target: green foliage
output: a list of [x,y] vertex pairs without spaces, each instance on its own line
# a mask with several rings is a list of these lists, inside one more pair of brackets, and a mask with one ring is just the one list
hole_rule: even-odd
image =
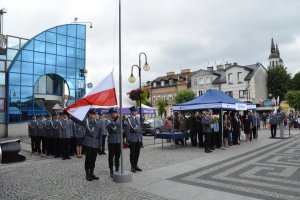
[[147,104],[148,103],[149,93],[147,89],[135,89],[137,90],[133,90],[129,92],[129,98],[134,101],[136,101],[136,105],[139,106],[140,104],[140,99],[143,104]]
[[299,72],[295,74],[291,82],[291,89],[296,90],[300,90],[300,72]]
[[296,90],[298,91],[289,91],[285,94],[285,98],[287,101],[289,105],[290,106],[296,109],[300,109],[300,90]]
[[158,116],[159,114],[162,118],[162,116],[166,111],[166,106],[167,106],[165,101],[162,99],[161,99],[157,102],[158,108]]
[[287,68],[282,65],[280,65],[273,67],[269,67],[268,71],[267,72],[268,76],[267,81],[268,94],[272,94],[273,97],[277,98],[277,96],[279,96],[281,100],[284,96],[284,95],[288,90],[290,85],[291,79],[291,75],[287,73]]
[[174,99],[175,99],[175,103],[177,104],[186,102],[191,100],[195,98],[196,96],[194,92],[188,89],[184,89],[186,90],[183,90],[177,93]]

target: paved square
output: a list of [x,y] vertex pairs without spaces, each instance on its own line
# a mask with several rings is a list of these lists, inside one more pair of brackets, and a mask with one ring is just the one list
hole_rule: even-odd
[[300,199],[300,138],[298,137],[292,139],[282,140],[276,143],[265,146],[243,154],[217,163],[170,178],[168,179],[177,182],[202,187],[228,192],[251,197],[274,200],[275,199],[286,199],[295,200]]

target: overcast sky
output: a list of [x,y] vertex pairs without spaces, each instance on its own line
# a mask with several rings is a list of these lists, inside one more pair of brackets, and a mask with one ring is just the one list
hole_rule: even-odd
[[[201,68],[205,69],[209,65],[221,64],[225,62],[236,62],[242,65],[253,64],[260,61],[267,68],[272,36],[279,47],[281,56],[290,74],[294,74],[300,71],[300,28],[299,24],[300,18],[300,1],[296,0],[122,0],[122,55],[123,93],[138,87],[138,82],[130,85],[127,80],[130,74],[131,65],[138,64],[138,56],[140,52],[145,52],[148,58],[148,62],[151,68],[148,72],[142,71],[142,83],[152,80],[158,76],[163,76],[169,71],[180,72],[181,69],[189,68],[193,71]],[[26,38],[31,38],[42,31],[51,27],[72,22],[75,16],[80,21],[90,21],[94,24],[92,29],[87,29],[87,45],[86,66],[89,71],[87,81],[95,84],[115,67],[115,80],[118,85],[118,0],[28,0],[24,1],[16,0],[1,0],[1,7],[7,8],[7,12],[4,16],[4,34],[14,35]],[[134,75],[138,78],[138,71],[134,68]],[[144,56],[141,61],[144,63]]]

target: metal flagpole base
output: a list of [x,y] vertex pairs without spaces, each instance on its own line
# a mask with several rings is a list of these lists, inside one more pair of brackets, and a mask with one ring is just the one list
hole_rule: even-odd
[[115,172],[113,176],[113,181],[117,183],[127,183],[132,181],[132,173],[128,171],[123,171],[123,175],[121,172]]

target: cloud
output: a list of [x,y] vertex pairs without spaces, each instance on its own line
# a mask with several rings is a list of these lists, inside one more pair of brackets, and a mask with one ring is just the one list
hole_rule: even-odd
[[[139,52],[145,52],[152,70],[148,72],[142,71],[142,83],[163,75],[170,71],[178,72],[184,68],[190,68],[196,70],[212,65],[227,62],[237,62],[245,65],[260,62],[267,68],[272,36],[278,44],[282,57],[290,73],[295,73],[299,71],[299,50],[300,27],[298,26],[300,1],[294,0],[285,1],[277,0],[188,0],[154,0],[148,1],[132,0],[122,2],[122,67],[124,90],[126,92],[137,87],[139,83],[129,84],[127,80],[131,72],[131,66],[139,62]],[[61,24],[70,23],[74,17],[78,17],[79,21],[90,21],[94,24],[92,29],[87,29],[87,67],[89,72],[87,81],[95,83],[102,78],[115,66],[116,81],[118,77],[118,0],[87,0],[83,1],[75,0],[46,0],[42,1],[34,0],[21,1],[13,0],[3,0],[1,5],[9,11],[4,17],[4,33],[29,38],[46,29]],[[145,61],[144,57],[140,57],[143,65]],[[135,68],[134,74],[137,78],[138,74]]]

